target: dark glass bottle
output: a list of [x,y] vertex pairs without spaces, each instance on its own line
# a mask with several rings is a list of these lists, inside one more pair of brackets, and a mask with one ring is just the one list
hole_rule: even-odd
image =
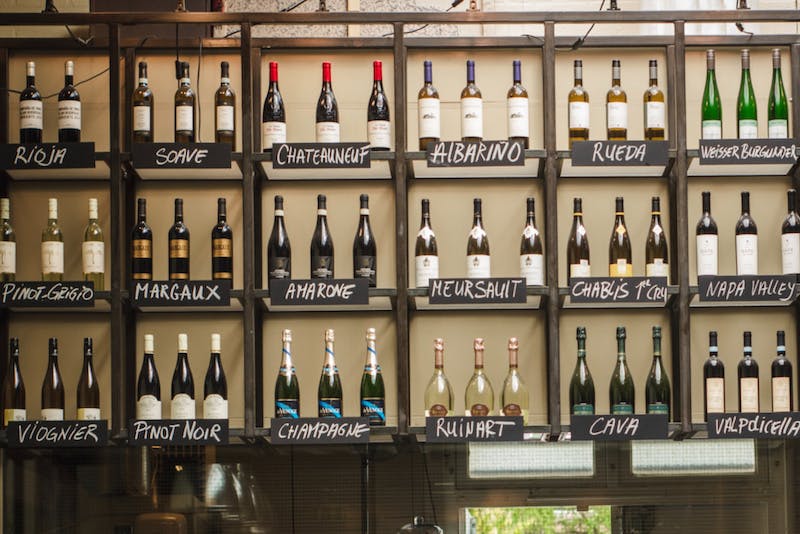
[[706,422],[710,413],[725,413],[725,374],[724,365],[718,357],[718,336],[716,331],[709,331],[709,356],[703,366],[704,386],[704,414]]
[[758,233],[756,224],[750,214],[750,201],[749,192],[743,191],[741,194],[741,215],[737,222],[735,230],[736,250],[737,275],[758,275]]
[[180,198],[175,198],[174,223],[170,229],[168,234],[169,248],[169,259],[168,263],[170,280],[188,280],[190,276],[190,236],[188,228],[185,226],[183,218],[183,200]]
[[671,410],[671,393],[670,382],[662,361],[661,354],[661,326],[654,326],[652,331],[653,339],[653,359],[646,383],[645,396],[647,413],[656,414],[666,414],[669,421]]
[[382,61],[373,61],[374,78],[372,90],[368,104],[367,111],[367,131],[368,141],[372,150],[391,150],[391,142],[390,105],[383,87],[382,74]]
[[196,99],[190,83],[189,70],[189,62],[181,62],[181,75],[179,87],[174,96],[174,141],[177,143],[191,143],[195,142],[196,133],[195,118]]
[[211,347],[209,365],[205,376],[204,385],[204,392],[203,415],[204,419],[228,419],[228,393],[227,382],[221,359],[221,340],[219,334],[215,333],[211,335]]
[[24,421],[27,419],[26,408],[25,388],[19,363],[19,340],[15,337],[11,337],[9,344],[9,352],[10,354],[8,366],[3,382],[2,390],[3,414],[3,427],[7,426],[9,422],[16,421]]
[[800,274],[800,217],[796,210],[796,189],[788,189],[787,196],[788,213],[782,224],[781,231],[781,242],[782,270],[783,274]]
[[101,418],[100,407],[100,391],[93,365],[93,343],[92,338],[84,338],[84,356],[83,365],[77,388],[77,420],[98,420]]
[[291,279],[291,247],[289,238],[284,221],[284,201],[281,195],[274,196],[274,221],[267,248],[268,276],[268,280],[279,279]]
[[660,199],[657,195],[651,198],[651,221],[648,233],[645,252],[646,262],[645,274],[649,277],[669,277],[668,245],[664,228],[661,222],[661,216]]
[[81,106],[80,95],[73,85],[74,81],[74,65],[73,61],[69,60],[65,62],[65,84],[58,96],[58,142],[80,142],[81,138]]
[[323,62],[322,67],[323,77],[321,90],[316,109],[316,141],[319,143],[338,143],[340,140],[340,129],[338,104],[332,88],[331,73],[331,62]]
[[793,411],[794,400],[793,399],[793,371],[791,362],[786,357],[785,332],[780,329],[777,333],[777,342],[776,357],[773,361],[771,367],[772,412],[789,412]]
[[369,419],[370,426],[386,426],[385,402],[385,388],[380,366],[377,359],[376,344],[376,332],[374,328],[368,328],[366,335],[367,349],[366,360],[360,386],[360,415]]
[[171,419],[195,419],[196,414],[194,384],[193,378],[188,359],[188,336],[182,333],[178,335],[178,353],[176,365],[173,375],[171,385]]
[[299,382],[296,373],[296,369],[293,363],[291,350],[292,334],[291,330],[284,329],[282,333],[282,352],[281,363],[278,375],[276,379],[274,396],[275,406],[275,418],[300,418],[300,393]]
[[236,130],[235,107],[236,98],[235,94],[231,88],[229,70],[229,64],[226,60],[220,63],[221,73],[220,85],[215,94],[215,141],[218,143],[226,143],[231,145],[233,150],[236,146]]
[[275,143],[286,143],[286,116],[284,103],[279,89],[278,78],[278,63],[273,61],[269,63],[269,85],[262,112],[262,146],[264,151],[271,150]]
[[353,278],[366,278],[369,283],[369,287],[376,287],[377,271],[377,254],[375,238],[369,220],[369,197],[365,194],[360,194],[360,217],[353,245]]
[[595,388],[593,380],[586,361],[586,327],[580,326],[576,328],[577,350],[577,359],[575,368],[570,382],[569,393],[570,413],[573,415],[593,415],[595,412]]
[[421,200],[421,222],[420,229],[417,235],[415,245],[415,277],[416,287],[428,287],[430,279],[435,279],[439,277],[438,244],[437,246],[436,238],[431,226],[430,215],[430,203],[429,199],[425,198]]
[[158,420],[162,418],[161,388],[158,372],[154,360],[154,338],[152,334],[144,334],[144,354],[137,384],[137,393],[136,418],[140,420]]
[[138,86],[134,91],[132,99],[133,107],[133,131],[132,138],[133,142],[144,143],[148,143],[153,142],[154,116],[154,96],[152,91],[149,86],[147,74],[147,63],[143,61],[138,64],[139,71],[138,78]]
[[64,409],[65,405],[64,394],[64,387],[58,365],[58,343],[56,338],[49,338],[49,351],[48,364],[41,390],[41,417],[43,420],[54,421],[64,420]]
[[311,278],[323,278],[330,279],[334,278],[334,246],[327,223],[327,219],[326,196],[320,193],[317,197],[317,220],[310,247],[310,274]]
[[482,202],[480,198],[473,199],[473,224],[468,237],[466,257],[467,268],[466,271],[467,278],[489,278],[491,275],[489,240],[482,221]]
[[20,95],[19,100],[20,143],[25,144],[42,143],[43,119],[43,106],[42,97],[35,85],[35,63],[28,60],[27,65],[26,86]]
[[744,341],[743,356],[738,365],[739,397],[739,412],[744,413],[755,413],[760,412],[759,371],[757,362],[752,356],[752,344],[750,331],[745,331],[743,337]]
[[131,275],[133,280],[152,280],[153,274],[152,246],[153,236],[152,231],[146,221],[146,199],[140,197],[137,201],[137,222],[132,231],[131,236]]
[[719,90],[717,84],[715,73],[715,54],[714,50],[707,50],[706,54],[707,72],[702,101],[701,114],[701,135],[702,139],[722,139],[722,108]]
[[712,217],[710,211],[710,192],[702,192],[702,208],[703,212],[696,226],[696,242],[697,276],[710,275],[717,275],[718,271],[718,231],[716,223]]
[[635,391],[633,379],[630,373],[625,356],[625,347],[626,331],[625,327],[617,327],[617,363],[612,376],[609,389],[609,402],[610,410],[612,415],[630,415],[635,413]]
[[211,233],[212,253],[212,279],[223,279],[230,280],[233,284],[233,233],[231,228],[227,222],[226,205],[226,198],[218,198],[217,202],[218,208],[218,222],[213,228]]
[[341,381],[338,369],[335,362],[334,351],[334,332],[331,328],[325,331],[325,354],[323,367],[318,388],[318,417],[323,418],[341,418],[343,415],[343,394]]
[[533,196],[526,199],[526,223],[522,233],[520,245],[520,276],[526,280],[526,285],[544,285],[544,260],[541,236],[536,226],[535,217],[535,204]]

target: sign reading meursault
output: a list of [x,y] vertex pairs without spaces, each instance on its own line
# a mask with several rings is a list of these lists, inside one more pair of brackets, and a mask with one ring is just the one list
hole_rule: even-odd
[[494,166],[524,166],[525,158],[524,144],[519,141],[500,140],[498,141],[472,141],[438,142],[429,144],[427,150],[427,167],[471,167]]
[[228,306],[230,302],[231,280],[196,281],[182,280],[174,280],[170,281],[137,281],[133,288],[133,303],[139,306]]
[[800,412],[787,412],[785,413],[762,413],[708,414],[708,421],[707,425],[709,438],[750,438],[773,439],[800,439]]
[[485,278],[483,279],[430,279],[429,284],[429,304],[467,304],[510,303],[526,303],[526,287],[524,278]]
[[457,442],[480,441],[519,441],[523,439],[523,419],[519,416],[459,416],[455,417],[426,417],[426,439],[430,442],[452,443]]
[[128,444],[132,446],[149,446],[158,445],[162,446],[177,445],[224,445],[228,443],[229,433],[228,420],[204,419],[194,419],[190,420],[131,420],[128,431]]
[[0,284],[0,307],[94,307],[95,295],[93,282],[40,282],[26,281],[24,282],[7,282]]
[[271,280],[269,284],[270,297],[272,305],[343,305],[352,304],[365,305],[369,303],[369,294],[368,279],[327,279],[293,280],[281,279]]
[[80,421],[37,421],[8,422],[7,435],[9,447],[32,448],[61,448],[94,447],[106,446],[108,439],[108,425],[106,420]]
[[797,280],[795,275],[739,275],[735,276],[698,276],[699,301],[718,302],[759,301],[791,302],[796,296],[797,290]]
[[667,164],[669,159],[668,142],[664,141],[607,141],[585,141],[573,143],[571,160],[573,166],[662,166]]
[[271,424],[270,440],[272,444],[343,444],[368,443],[370,434],[369,417],[350,417],[348,418],[328,418],[322,419],[314,418],[281,419],[273,418]]
[[570,421],[571,439],[575,441],[583,440],[610,441],[668,439],[668,416],[664,414],[647,414],[645,415],[572,415]]
[[201,168],[222,168],[229,169],[231,165],[231,145],[226,143],[134,143],[132,147],[132,160],[134,168],[147,169],[159,168],[168,169]]
[[277,169],[309,169],[332,168],[369,168],[371,164],[370,147],[369,143],[275,143],[273,147],[273,155],[272,159],[273,167]]
[[667,277],[626,277],[622,278],[600,277],[590,278],[571,278],[569,288],[570,302],[578,303],[665,303],[667,296]]
[[798,159],[793,139],[729,139],[713,140],[701,139],[699,147],[699,164],[704,165],[727,164],[792,164]]
[[85,143],[49,143],[27,144],[8,144],[0,145],[0,168],[6,169],[89,168],[95,167],[95,146],[93,142]]

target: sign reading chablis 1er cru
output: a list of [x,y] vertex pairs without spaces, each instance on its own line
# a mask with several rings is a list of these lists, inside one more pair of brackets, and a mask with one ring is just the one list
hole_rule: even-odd
[[108,425],[106,420],[78,421],[53,421],[34,420],[30,421],[8,422],[7,435],[9,447],[18,448],[65,448],[98,447],[105,446],[108,442]]
[[592,277],[590,278],[571,278],[569,286],[570,302],[575,303],[666,303],[668,290],[666,277]]

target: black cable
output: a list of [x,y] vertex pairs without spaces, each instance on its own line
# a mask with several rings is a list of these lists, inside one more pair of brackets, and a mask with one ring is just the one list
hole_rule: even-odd
[[429,472],[427,458],[424,449],[424,444],[420,443],[420,447],[422,455],[425,474],[428,489],[428,493],[430,501],[434,524],[438,524],[438,520],[437,516],[435,503],[432,492],[432,486],[430,474]]
[[[412,30],[404,31],[403,34],[408,35],[418,32],[430,26],[430,24],[425,24],[421,26]],[[453,0],[452,4],[444,12],[449,12],[456,7],[461,4],[464,0]],[[381,35],[381,37],[388,37],[394,34],[392,32]]]
[[281,9],[280,12],[289,12],[299,7],[308,1],[309,0],[299,0],[299,1],[289,7]]
[[[77,87],[83,84],[93,80],[106,73],[110,71],[110,66],[100,71],[90,77],[73,84],[73,87]],[[17,94],[21,94],[23,91],[10,88],[0,88],[0,92],[5,92]],[[42,101],[48,99],[58,96],[60,89],[59,91],[42,97]]]

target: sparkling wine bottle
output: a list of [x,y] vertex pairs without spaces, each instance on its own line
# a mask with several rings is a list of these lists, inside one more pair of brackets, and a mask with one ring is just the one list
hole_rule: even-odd
[[465,404],[467,416],[485,416],[492,415],[494,408],[494,392],[490,381],[484,372],[484,340],[481,338],[476,338],[473,345],[475,357],[474,373],[468,383],[465,392]]
[[335,362],[334,351],[334,330],[328,329],[325,333],[325,358],[318,388],[318,417],[323,418],[341,418],[343,415],[343,394],[341,381],[338,369]]
[[612,376],[609,389],[609,404],[612,415],[631,415],[635,413],[635,391],[633,379],[627,364],[625,351],[626,327],[617,327],[617,362],[614,370]]
[[3,380],[2,391],[3,413],[3,428],[7,427],[9,422],[23,421],[27,420],[26,405],[25,388],[19,362],[19,339],[15,337],[11,337],[9,344],[9,362],[6,373]]
[[511,337],[508,342],[509,368],[503,386],[501,394],[501,415],[508,416],[522,416],[524,425],[528,423],[530,399],[528,389],[521,377],[518,367],[518,355],[519,343],[517,338]]
[[275,384],[274,398],[275,406],[275,418],[300,418],[300,389],[295,367],[293,363],[291,350],[292,334],[291,330],[285,329],[282,332],[282,356],[281,363]]
[[577,359],[575,368],[570,381],[569,393],[570,413],[573,415],[593,415],[595,412],[595,388],[593,380],[586,361],[586,327],[580,326],[576,328],[577,350]]
[[385,388],[380,366],[377,359],[376,344],[376,333],[374,328],[368,328],[366,334],[367,351],[365,364],[360,387],[360,411],[361,417],[368,417],[370,426],[385,426],[386,422],[385,403]]
[[443,361],[444,355],[444,341],[440,338],[434,339],[434,351],[435,357],[434,372],[426,388],[424,397],[425,407],[425,416],[441,417],[446,416],[453,415],[453,392],[451,384],[445,374]]
[[645,400],[647,413],[654,414],[666,414],[670,420],[671,402],[670,404],[671,395],[670,382],[662,361],[661,354],[661,326],[654,326],[652,331],[653,341],[653,359],[646,383],[645,392]]

